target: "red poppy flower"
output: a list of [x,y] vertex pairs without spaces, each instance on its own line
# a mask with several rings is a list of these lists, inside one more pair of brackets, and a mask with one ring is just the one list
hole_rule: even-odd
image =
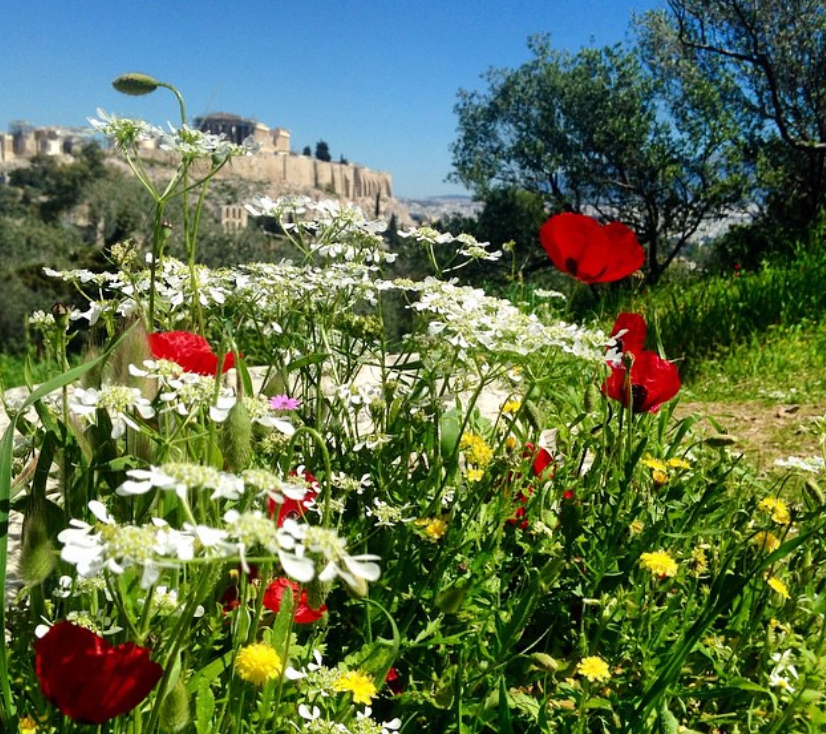
[[91,631],[63,620],[53,626],[45,635],[34,642],[36,657],[36,673],[42,690],[47,699],[65,715],[78,722],[98,725],[130,711],[142,702],[163,676],[163,667],[149,659],[149,650],[130,643],[115,646]]
[[[278,527],[281,527],[287,518],[293,518],[302,517],[318,495],[318,481],[316,477],[309,472],[305,471],[302,475],[307,485],[306,491],[303,499],[298,500],[286,497],[282,503],[278,503],[271,498],[268,501],[268,506],[269,516],[273,517],[278,507],[278,513],[276,523]],[[291,471],[288,476],[297,476],[297,472]]]
[[[680,378],[675,365],[651,351],[643,351],[634,356],[630,374],[632,409],[634,413],[649,412],[656,412],[662,404],[675,396],[680,389]],[[603,385],[602,390],[609,397],[620,402],[624,407],[628,407],[628,388],[626,384],[626,366],[621,364],[611,366],[611,373]]]
[[[542,447],[537,447],[530,443],[526,443],[523,453],[523,459],[532,458],[532,474],[541,480],[546,481],[553,477],[555,467],[553,458],[549,451]],[[529,522],[526,518],[526,511],[525,506],[533,492],[533,486],[529,484],[524,492],[520,491],[514,498],[521,505],[516,508],[513,515],[507,520],[508,524],[517,526],[524,531],[529,527]],[[513,473],[509,473],[508,478],[510,484],[515,478]],[[522,474],[516,474],[517,479]]]
[[[208,376],[216,374],[218,366],[218,357],[213,352],[208,342],[202,336],[184,331],[150,333],[147,337],[148,343],[151,352],[155,359],[161,359],[177,363],[184,371]],[[226,372],[234,366],[234,355],[230,353],[223,356],[222,372]]]
[[549,218],[540,229],[540,242],[557,268],[587,284],[620,280],[640,269],[645,261],[645,253],[632,230],[617,221],[603,226],[596,220],[585,215],[570,213],[563,213]]
[[[623,312],[618,315],[611,333],[611,338],[615,338],[616,344],[614,348],[615,352],[623,353],[628,352],[636,355],[643,351],[647,331],[647,327],[644,319],[640,314]],[[624,332],[621,337],[617,337],[618,332]]]
[[[545,479],[552,477],[554,468],[553,463],[553,458],[548,450],[540,446],[535,448],[534,444],[527,442],[523,454],[523,458],[533,457],[532,468],[534,476]],[[550,468],[548,476],[545,476],[546,472]]]
[[315,609],[310,606],[307,593],[299,584],[286,578],[279,578],[268,584],[263,597],[263,606],[276,613],[280,608],[281,600],[287,588],[292,590],[295,607],[293,619],[298,624],[307,624],[315,622],[322,618],[327,609],[326,605],[322,604],[319,608]]
[[397,671],[394,667],[391,666],[386,675],[385,681],[388,687],[394,695],[400,695],[404,691],[402,683]]

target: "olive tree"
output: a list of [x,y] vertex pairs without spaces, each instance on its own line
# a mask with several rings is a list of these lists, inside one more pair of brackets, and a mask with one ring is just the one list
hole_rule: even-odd
[[754,186],[759,200],[775,205],[773,215],[796,218],[804,228],[815,222],[822,210],[826,196],[826,4],[821,0],[666,0],[666,11],[650,12],[641,22],[643,44],[658,62],[651,68],[672,86],[677,99],[699,81],[725,91],[727,111],[739,119],[737,139],[758,175]]
[[704,116],[670,111],[660,85],[636,52],[620,46],[584,49],[574,54],[553,50],[547,37],[535,37],[528,42],[534,57],[517,69],[491,69],[484,77],[488,87],[485,91],[461,91],[455,108],[458,118],[458,139],[452,144],[453,168],[452,179],[469,187],[480,198],[496,186],[517,186],[543,196],[550,211],[576,211],[623,222],[634,229],[647,252],[646,277],[654,283],[705,221],[718,217],[742,197],[742,180],[731,160],[736,154],[712,94],[706,99]]

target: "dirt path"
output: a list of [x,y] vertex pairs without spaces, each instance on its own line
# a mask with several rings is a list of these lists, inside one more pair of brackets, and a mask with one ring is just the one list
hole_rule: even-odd
[[769,470],[776,459],[791,456],[804,456],[821,455],[820,436],[826,436],[826,425],[819,429],[817,420],[826,417],[826,404],[777,405],[755,400],[738,402],[682,402],[677,405],[675,416],[679,418],[695,415],[701,416],[694,429],[702,435],[712,435],[722,431],[737,437],[738,441],[733,448],[743,452],[751,464],[761,470]]

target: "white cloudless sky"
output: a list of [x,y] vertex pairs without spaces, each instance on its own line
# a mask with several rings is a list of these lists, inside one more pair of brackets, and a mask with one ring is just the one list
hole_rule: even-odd
[[410,198],[466,192],[444,180],[451,170],[450,144],[457,138],[455,106],[459,89],[485,89],[481,76],[490,67],[515,68],[530,58],[526,41],[532,34],[549,33],[553,47],[571,50],[620,42],[628,37],[632,16],[663,5],[663,0],[298,0],[248,0],[242,3],[183,0],[32,0],[5,7],[4,37],[0,47],[0,130],[7,130],[10,122],[21,119],[35,125],[84,126],[97,109],[161,124],[177,120],[178,110],[174,97],[162,89],[147,97],[125,97],[111,89],[111,80],[126,71],[141,71],[177,86],[184,95],[190,118],[210,112],[230,112],[291,131],[291,146],[296,152],[325,140],[335,161],[343,156],[351,162],[392,173],[395,196]]

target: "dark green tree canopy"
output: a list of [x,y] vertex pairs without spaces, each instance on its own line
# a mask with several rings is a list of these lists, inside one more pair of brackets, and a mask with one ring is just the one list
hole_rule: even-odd
[[319,160],[328,162],[331,161],[331,156],[329,146],[324,140],[317,142],[315,149],[315,158]]

